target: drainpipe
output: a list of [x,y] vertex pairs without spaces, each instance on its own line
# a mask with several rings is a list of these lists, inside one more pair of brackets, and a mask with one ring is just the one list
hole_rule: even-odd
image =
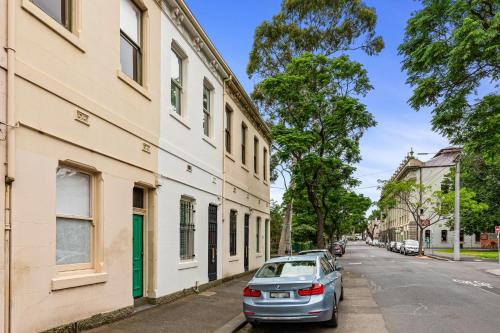
[[[223,116],[222,127],[222,183],[222,196],[221,201],[222,221],[224,221],[224,200],[225,178],[225,124],[226,120],[225,109],[225,102],[224,104],[226,93],[226,83],[232,80],[232,75],[229,75],[229,77],[223,80],[223,111],[222,118]],[[222,250],[221,263],[221,275],[223,278],[224,254],[224,250]],[[221,231],[222,238],[224,236],[224,232]],[[222,248],[224,248],[224,244],[221,244]]]
[[9,333],[11,330],[11,244],[11,225],[12,213],[11,209],[12,197],[12,184],[15,178],[15,108],[15,26],[15,10],[16,0],[7,0],[7,45],[6,49],[7,55],[7,92],[6,115],[6,164],[5,187],[5,236],[4,252],[5,258],[5,281],[4,328],[4,332]]

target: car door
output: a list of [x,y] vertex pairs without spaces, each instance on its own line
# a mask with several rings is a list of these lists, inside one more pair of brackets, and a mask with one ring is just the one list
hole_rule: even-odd
[[320,257],[320,263],[321,271],[323,276],[322,281],[325,287],[325,297],[331,297],[332,301],[335,294],[337,297],[337,302],[338,300],[340,289],[336,285],[337,276],[333,268],[325,257]]

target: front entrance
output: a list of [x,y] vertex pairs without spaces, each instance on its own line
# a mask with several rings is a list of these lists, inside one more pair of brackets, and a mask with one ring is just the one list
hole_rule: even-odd
[[217,280],[217,212],[218,206],[210,204],[208,210],[208,277],[209,281]]
[[247,214],[245,215],[244,224],[244,270],[245,272],[249,270],[249,215]]
[[143,278],[144,256],[143,238],[144,216],[142,215],[134,214],[133,217],[133,298],[139,298],[143,296]]
[[269,258],[268,247],[268,235],[269,221],[267,218],[265,221],[265,241],[264,245],[265,249],[265,260],[266,262]]

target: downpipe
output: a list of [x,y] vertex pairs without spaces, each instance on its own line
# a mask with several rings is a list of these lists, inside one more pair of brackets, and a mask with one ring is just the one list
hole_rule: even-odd
[[4,250],[5,293],[4,304],[4,332],[11,333],[11,253],[12,245],[11,241],[12,227],[12,205],[12,186],[15,179],[15,130],[16,126],[15,109],[15,55],[16,51],[15,44],[15,12],[16,0],[7,0],[7,45],[6,49],[7,55],[7,85],[6,108],[6,150],[5,163],[6,167],[5,182],[5,213],[4,238],[5,239]]

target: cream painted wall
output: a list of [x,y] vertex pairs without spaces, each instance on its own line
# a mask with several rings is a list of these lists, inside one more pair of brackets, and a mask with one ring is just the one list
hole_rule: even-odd
[[[13,280],[12,332],[30,332],[39,331],[87,318],[93,315],[132,306],[132,190],[135,183],[154,188],[157,182],[156,172],[158,163],[160,74],[157,70],[160,64],[159,43],[152,42],[160,40],[160,10],[153,0],[139,0],[147,9],[144,44],[146,81],[143,88],[128,84],[117,75],[120,68],[119,1],[77,0],[78,28],[74,34],[54,28],[54,22],[32,7],[28,0],[18,0],[16,11],[16,116],[21,125],[16,130],[16,179],[13,185],[13,253],[12,258]],[[98,252],[93,270],[58,274],[55,259],[56,218],[55,213],[56,183],[56,168],[60,162],[72,161],[95,171],[100,182],[100,189],[96,196],[97,209],[95,246]],[[53,291],[52,283],[63,276],[72,281],[81,281],[82,276],[96,277],[98,273],[106,273],[106,282]],[[151,290],[153,268],[146,265],[145,293]],[[149,211],[146,230],[154,230],[155,212]],[[152,247],[146,242],[147,262],[154,262]],[[87,125],[76,119],[78,110],[88,117]]]
[[[7,13],[7,0],[0,0],[0,22],[4,22],[0,26],[0,122],[5,123],[6,121],[6,80],[7,54],[5,48],[7,45],[7,23],[5,25]],[[5,184],[2,180],[0,183],[0,224],[2,227],[0,234],[0,332],[3,332],[4,327],[5,293],[5,254],[4,250],[5,246],[5,209]],[[5,167],[4,167],[6,148],[6,143],[4,139],[6,134],[6,127],[3,125],[0,126],[0,178],[5,179]]]
[[[223,276],[230,276],[244,271],[244,214],[250,214],[249,227],[249,270],[255,269],[261,266],[265,260],[265,246],[270,250],[270,225],[268,229],[268,242],[265,244],[265,224],[269,217],[270,194],[269,181],[263,181],[263,148],[269,149],[268,143],[262,134],[254,125],[231,95],[225,94],[225,104],[229,106],[232,111],[232,139],[231,143],[232,149],[230,154],[225,151],[224,172],[224,216],[223,220],[224,250]],[[237,211],[237,252],[236,256],[231,256],[229,250],[230,239],[229,234],[229,216],[232,209]],[[247,125],[246,164],[241,163],[241,125],[243,121]],[[259,139],[258,173],[254,175],[253,163],[254,135]],[[260,236],[262,249],[260,253],[256,252],[256,218],[261,216],[261,231]],[[267,177],[269,180],[269,157],[267,163]]]
[[[200,54],[194,50],[192,44],[171,20],[168,16],[162,14],[161,25],[161,105],[160,109],[161,123],[158,171],[161,178],[161,186],[158,192],[158,276],[156,297],[164,296],[180,290],[190,288],[208,281],[208,204],[218,205],[218,278],[222,275],[222,235],[221,231],[222,211],[221,206],[222,184],[222,112],[223,78],[207,66]],[[195,201],[194,221],[195,225],[195,260],[180,261],[180,196],[188,196]],[[172,110],[170,101],[172,44],[173,40],[187,57],[183,61],[183,81],[182,114],[181,117]],[[212,136],[207,138],[203,132],[203,81],[208,81],[213,88],[211,94]]]

